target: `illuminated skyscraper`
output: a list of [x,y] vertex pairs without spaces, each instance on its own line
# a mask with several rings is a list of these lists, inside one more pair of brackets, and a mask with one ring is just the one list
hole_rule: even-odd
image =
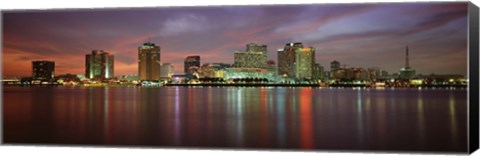
[[295,77],[294,68],[295,63],[296,59],[296,49],[299,48],[303,48],[303,44],[301,43],[287,43],[283,49],[281,49],[277,50],[278,54],[277,56],[278,58],[277,71],[278,69],[278,75],[284,77],[291,77],[291,78]]
[[296,59],[294,64],[294,68],[295,78],[298,79],[312,79],[313,77],[313,70],[315,62],[315,49],[312,47],[308,47],[310,48],[297,48],[296,51]]
[[155,81],[160,79],[160,65],[161,67],[160,60],[160,47],[155,45],[156,44],[148,42],[141,45],[143,46],[138,47],[138,73],[140,80]]
[[188,70],[192,70],[189,68],[196,68],[196,69],[200,68],[200,56],[189,56],[185,59],[184,64],[184,72],[187,74],[189,74],[190,71]]
[[86,55],[86,59],[85,66],[86,66],[85,75],[86,77],[91,79],[95,78],[100,79],[112,78],[114,75],[114,56],[102,50],[93,50],[91,53]]
[[54,79],[55,69],[55,63],[52,61],[32,61],[32,78],[38,80],[45,80],[49,81]]
[[315,55],[315,50],[313,47],[305,48],[302,43],[287,43],[283,49],[278,49],[278,75],[284,77],[300,79],[312,79],[313,70]]

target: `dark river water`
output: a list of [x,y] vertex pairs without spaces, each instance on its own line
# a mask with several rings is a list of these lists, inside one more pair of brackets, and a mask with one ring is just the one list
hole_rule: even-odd
[[467,151],[467,89],[384,89],[284,87],[271,88],[265,87],[198,87],[194,88],[180,87],[147,88],[137,87],[31,87],[3,86],[3,141],[8,144],[50,144],[120,146],[173,147],[242,148],[250,149],[323,150],[373,150],[463,152]]

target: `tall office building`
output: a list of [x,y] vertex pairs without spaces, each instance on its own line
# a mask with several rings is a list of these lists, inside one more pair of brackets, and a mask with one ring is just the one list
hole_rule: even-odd
[[85,60],[86,60],[85,65],[86,66],[85,75],[86,77],[91,79],[96,78],[100,79],[113,78],[114,74],[114,56],[102,50],[94,50],[90,53],[92,54],[87,54]]
[[315,62],[315,49],[312,47],[308,47],[310,48],[297,48],[296,51],[296,59],[294,64],[294,68],[295,78],[300,79],[312,79],[313,77],[313,70]]
[[161,67],[160,60],[160,47],[155,45],[156,44],[148,42],[141,45],[143,46],[138,47],[138,73],[140,80],[145,81],[155,81],[160,79],[160,65]]
[[277,54],[278,60],[277,65],[278,75],[284,77],[291,77],[291,78],[295,77],[294,69],[294,65],[296,60],[296,49],[299,48],[303,48],[303,44],[301,43],[288,43],[283,47],[285,48],[277,50],[278,54],[278,56]]
[[32,78],[38,80],[45,80],[50,81],[54,79],[55,69],[55,63],[52,61],[32,61]]
[[400,79],[410,79],[414,77],[416,73],[415,69],[411,67],[410,68],[409,61],[409,50],[407,45],[406,49],[405,66],[406,67],[401,68],[400,71]]
[[189,69],[192,68],[196,68],[196,69],[200,68],[200,56],[189,56],[185,59],[184,64],[184,70],[185,74],[189,74]]

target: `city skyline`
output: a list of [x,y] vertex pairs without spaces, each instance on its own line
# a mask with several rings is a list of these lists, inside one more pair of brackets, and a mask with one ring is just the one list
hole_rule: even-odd
[[[324,67],[328,67],[331,61],[336,60],[344,64],[357,67],[378,67],[391,73],[398,73],[399,69],[404,66],[404,48],[407,44],[410,48],[410,65],[416,69],[417,73],[456,74],[466,75],[467,69],[467,3],[441,3],[383,4],[331,4],[280,6],[244,6],[218,7],[186,7],[127,9],[81,10],[46,11],[18,13],[12,12],[4,12],[3,76],[28,76],[31,72],[31,60],[50,60],[56,62],[56,74],[81,74],[84,70],[84,55],[93,49],[103,49],[116,56],[115,61],[115,75],[136,75],[138,68],[137,47],[148,40],[161,47],[161,63],[171,63],[175,67],[175,73],[182,73],[185,56],[198,55],[202,57],[202,63],[234,63],[234,52],[244,50],[246,44],[253,43],[267,45],[267,60],[277,60],[277,49],[282,48],[285,43],[294,42],[302,42],[307,47],[312,47],[316,49],[315,61]],[[414,11],[416,16],[410,16]]]

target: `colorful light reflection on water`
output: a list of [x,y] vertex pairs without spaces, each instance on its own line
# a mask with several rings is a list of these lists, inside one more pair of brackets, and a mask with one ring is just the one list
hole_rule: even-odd
[[452,89],[388,89],[334,88],[297,88],[287,87],[283,88],[267,87],[256,88],[248,87],[196,87],[192,88],[182,87],[149,88],[133,87],[18,87],[5,86],[3,91],[4,109],[4,143],[116,145],[174,147],[198,147],[279,149],[370,150],[449,151],[467,151],[467,122],[466,89]]

